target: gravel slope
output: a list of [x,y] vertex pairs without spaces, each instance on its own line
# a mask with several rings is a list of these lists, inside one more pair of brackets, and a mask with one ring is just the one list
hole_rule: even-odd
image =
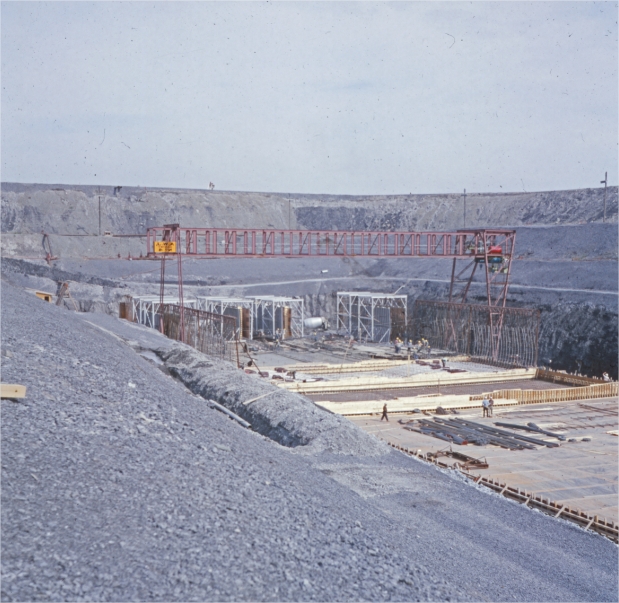
[[2,600],[144,600],[439,600],[456,597],[457,591],[397,554],[382,535],[366,525],[373,514],[363,500],[281,446],[239,426],[139,356],[126,345],[65,311],[2,283],[3,382],[27,384],[28,394],[24,402],[2,400]]
[[[357,439],[352,439],[355,449],[303,446],[285,447],[239,426],[136,352],[149,355],[151,349],[176,349],[158,335],[106,316],[96,317],[108,333],[87,322],[96,315],[78,315],[45,303],[2,282],[2,381],[27,384],[29,396],[22,402],[2,400],[2,600],[169,600],[380,600],[617,601],[617,547],[605,539],[515,505],[396,452],[360,456]],[[220,376],[231,369],[205,358],[205,364],[185,363],[183,378],[190,381],[198,370],[201,386],[208,388],[211,373],[214,393],[227,402]],[[183,358],[171,353],[168,357],[177,363]]]

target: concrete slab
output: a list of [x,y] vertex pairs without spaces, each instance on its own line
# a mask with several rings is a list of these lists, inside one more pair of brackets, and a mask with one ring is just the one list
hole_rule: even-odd
[[[617,437],[605,432],[612,430],[608,425],[614,425],[616,430],[619,420],[619,399],[598,399],[589,401],[505,407],[496,407],[493,418],[481,418],[481,411],[473,413],[466,411],[457,416],[492,426],[497,421],[524,424],[531,422],[548,425],[563,425],[563,434],[569,438],[576,438],[576,442],[562,442],[558,448],[541,447],[534,450],[511,451],[493,446],[451,445],[452,449],[476,458],[483,458],[490,464],[488,469],[471,471],[475,475],[498,479],[510,486],[523,489],[551,500],[615,522],[619,520],[619,507],[617,497],[619,481]],[[406,430],[392,418],[390,422],[380,421],[379,416],[365,417],[348,417],[360,427],[388,442],[424,453],[450,449],[448,443],[430,436]],[[583,437],[591,438],[590,442],[581,441]],[[411,420],[415,415],[411,414],[406,417]]]
[[[471,401],[469,395],[446,395],[432,394],[434,395],[392,399],[388,401],[381,399],[358,402],[341,402],[317,401],[316,404],[337,414],[347,416],[381,414],[383,405],[388,402],[388,413],[411,413],[414,409],[433,411],[440,406],[446,410],[455,409],[471,409],[476,408],[481,409],[481,403],[477,401]],[[497,399],[494,406],[512,406],[517,404],[517,400],[509,399]]]

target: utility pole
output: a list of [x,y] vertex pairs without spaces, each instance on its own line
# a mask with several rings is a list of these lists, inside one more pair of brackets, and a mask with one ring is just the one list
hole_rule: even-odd
[[604,224],[606,220],[606,209],[607,189],[607,172],[605,172],[605,178],[603,181],[599,181],[605,185],[604,192],[604,205],[603,220]]
[[464,198],[464,226],[462,227],[466,228],[466,189],[464,189],[463,200]]
[[98,200],[99,218],[99,236],[101,236],[101,190],[100,185],[97,190],[98,196]]

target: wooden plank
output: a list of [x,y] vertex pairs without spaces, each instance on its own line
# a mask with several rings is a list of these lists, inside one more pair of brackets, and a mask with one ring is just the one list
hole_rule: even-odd
[[383,377],[349,378],[337,380],[309,382],[305,383],[298,382],[290,383],[283,382],[276,384],[280,387],[299,393],[331,393],[343,391],[366,391],[390,389],[405,389],[424,386],[440,386],[483,383],[493,383],[529,379],[533,379],[536,371],[527,369],[512,369],[496,373],[439,373],[426,373],[405,377]]
[[1,383],[1,398],[4,399],[6,398],[11,399],[24,398],[26,395],[26,386],[15,384],[7,384]]

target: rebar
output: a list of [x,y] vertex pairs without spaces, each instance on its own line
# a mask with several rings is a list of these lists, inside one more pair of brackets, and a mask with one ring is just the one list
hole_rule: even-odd
[[163,304],[161,312],[163,319],[163,334],[172,339],[181,340],[180,326],[181,322],[181,310],[184,315],[184,333],[185,343],[203,353],[232,362],[236,362],[236,348],[238,344],[236,319],[231,316],[215,314],[208,312],[191,308],[182,308],[178,305],[168,304]]
[[[535,309],[491,307],[485,305],[419,300],[415,301],[412,323],[408,330],[415,333],[415,339],[426,338],[432,347],[516,367],[537,366],[540,311]],[[501,314],[500,326],[501,332],[499,339],[496,332],[497,314]],[[494,347],[498,340],[498,349]]]

